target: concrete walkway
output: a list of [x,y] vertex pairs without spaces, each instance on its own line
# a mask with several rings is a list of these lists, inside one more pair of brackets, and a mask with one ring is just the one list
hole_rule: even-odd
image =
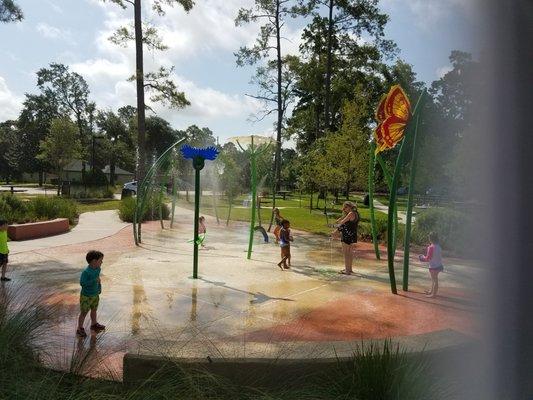
[[[385,205],[377,200],[374,199],[374,205],[375,209],[382,212],[386,214],[388,214],[388,206]],[[400,221],[402,224],[406,224],[407,216],[405,211],[400,211],[399,209],[398,213],[398,217]],[[415,218],[414,213],[413,211],[413,216],[412,221],[414,222]]]
[[64,234],[24,241],[9,241],[10,254],[14,254],[48,248],[82,243],[104,238],[115,234],[131,224],[120,221],[116,210],[106,210],[104,211],[87,212],[80,215],[78,223],[72,230]]

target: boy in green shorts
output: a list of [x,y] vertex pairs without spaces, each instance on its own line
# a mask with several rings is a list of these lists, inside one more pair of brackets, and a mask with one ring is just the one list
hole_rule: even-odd
[[8,236],[7,233],[7,229],[8,225],[6,220],[0,220],[0,260],[1,276],[0,281],[4,282],[12,279],[5,277],[8,260],[8,255],[9,251],[7,243]]
[[81,290],[80,299],[80,312],[76,334],[81,337],[86,337],[87,335],[83,327],[85,318],[88,312],[90,311],[91,324],[91,330],[97,332],[105,330],[105,326],[98,323],[97,320],[97,310],[99,302],[99,295],[101,292],[100,273],[104,255],[99,251],[92,250],[87,253],[86,258],[88,265],[86,269],[82,273],[80,279]]

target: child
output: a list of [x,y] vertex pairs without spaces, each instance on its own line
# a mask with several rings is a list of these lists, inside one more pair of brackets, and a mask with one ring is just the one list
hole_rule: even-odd
[[431,232],[429,236],[430,246],[427,248],[426,255],[419,255],[419,260],[425,262],[429,262],[429,271],[431,276],[432,282],[431,290],[426,291],[426,296],[433,298],[437,296],[438,290],[438,274],[443,271],[442,256],[442,251],[439,243],[439,239],[437,233]]
[[0,281],[6,282],[12,280],[4,276],[6,271],[8,260],[8,255],[9,251],[7,243],[8,236],[7,235],[7,229],[8,225],[6,220],[0,220],[0,260],[1,276]]
[[198,235],[199,239],[198,239],[201,246],[201,247],[205,247],[204,242],[205,237],[206,233],[205,218],[204,216],[200,216],[198,220],[199,224],[198,229]]
[[291,264],[290,243],[293,239],[290,233],[290,222],[287,220],[283,220],[281,224],[282,226],[280,233],[280,239],[281,256],[281,260],[278,264],[278,267],[282,270],[290,268]]
[[274,208],[273,213],[274,211],[274,217],[276,226],[275,227],[273,233],[275,237],[275,244],[279,244],[280,233],[282,226],[283,217],[282,217],[278,208]]
[[88,265],[81,275],[80,280],[81,289],[80,300],[80,313],[78,321],[77,335],[81,337],[86,337],[87,335],[83,327],[85,318],[90,309],[91,327],[92,331],[97,332],[105,330],[105,326],[98,323],[97,320],[97,310],[99,302],[99,295],[101,292],[100,273],[104,255],[99,251],[92,250],[87,253],[86,258]]

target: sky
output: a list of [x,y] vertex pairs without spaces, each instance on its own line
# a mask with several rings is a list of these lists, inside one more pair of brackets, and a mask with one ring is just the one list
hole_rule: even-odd
[[[0,121],[16,118],[20,112],[25,93],[37,93],[35,72],[53,62],[64,63],[85,78],[91,90],[90,97],[100,109],[115,110],[124,105],[136,105],[135,85],[127,80],[133,73],[135,64],[133,45],[123,49],[111,43],[108,38],[118,27],[132,23],[133,9],[123,10],[114,4],[100,0],[17,0],[25,15],[23,22],[0,25]],[[156,114],[168,120],[175,129],[184,129],[192,124],[210,128],[222,143],[230,136],[255,134],[270,135],[275,117],[254,123],[251,117],[261,109],[261,103],[246,95],[256,93],[250,82],[254,67],[236,67],[234,53],[242,46],[252,44],[258,32],[258,24],[235,27],[234,20],[240,7],[252,7],[254,0],[197,0],[194,8],[188,14],[179,7],[168,9],[165,17],[159,17],[148,8],[150,0],[145,0],[144,17],[158,28],[168,50],[163,52],[145,52],[145,71],[155,70],[159,65],[175,68],[171,77],[192,104],[183,110],[174,110],[158,105],[151,105]],[[387,38],[395,41],[400,49],[399,58],[413,65],[419,79],[429,84],[450,70],[449,55],[453,49],[474,52],[474,38],[477,26],[475,0],[380,0],[380,8],[391,17],[386,29]],[[304,21],[291,20],[287,23],[283,48],[284,53],[297,54]]]

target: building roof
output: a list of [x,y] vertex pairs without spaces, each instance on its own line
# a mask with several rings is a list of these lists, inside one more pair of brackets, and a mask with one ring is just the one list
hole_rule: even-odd
[[[131,172],[124,170],[117,166],[115,166],[115,175],[133,175],[131,176],[135,175]],[[101,170],[106,174],[110,174],[110,166],[108,165],[106,165],[104,169]]]
[[[68,164],[63,170],[65,171],[76,172],[81,172],[82,170],[82,160],[74,160]],[[91,164],[87,162],[85,163],[86,167],[86,171],[89,171],[91,168]]]

